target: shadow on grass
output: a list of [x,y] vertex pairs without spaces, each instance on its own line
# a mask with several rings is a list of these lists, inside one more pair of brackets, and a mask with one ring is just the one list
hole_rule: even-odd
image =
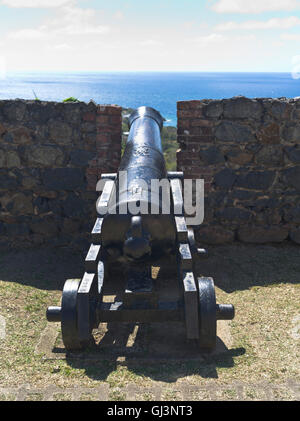
[[[287,242],[279,245],[246,245],[237,243],[225,246],[208,246],[209,258],[199,259],[197,266],[198,275],[213,276],[216,285],[220,288],[229,293],[234,291],[247,289],[253,286],[264,286],[286,282],[291,283],[300,283],[300,247]],[[21,250],[11,250],[0,254],[0,279],[4,281],[10,281],[32,286],[40,289],[53,290],[62,290],[65,280],[69,278],[82,278],[84,271],[84,260],[87,250],[75,251],[65,248],[44,247]],[[170,263],[170,270],[174,272]],[[164,271],[169,271],[166,267]]]
[[229,293],[239,290],[244,290],[256,286],[265,286],[283,283],[290,283],[295,284],[300,282],[300,247],[289,242],[286,242],[279,245],[274,244],[270,245],[248,245],[237,243],[225,246],[208,246],[209,257],[198,262],[197,266],[198,274],[213,277],[216,286]]
[[[139,361],[134,361],[134,359],[127,359],[123,364],[128,369],[128,380],[133,379],[138,376],[155,381],[160,381],[170,383],[175,383],[178,379],[195,375],[202,377],[204,379],[218,379],[218,374],[217,369],[222,368],[232,368],[234,365],[234,358],[245,354],[245,348],[229,349],[223,354],[211,356],[208,355],[203,357],[203,360],[195,361],[155,361],[151,360]],[[90,379],[100,381],[107,381],[117,386],[121,386],[124,380],[121,372],[118,376],[118,368],[120,368],[120,363],[107,360],[91,362],[85,359],[77,359],[73,357],[68,357],[67,361],[70,366],[75,369],[84,369],[85,373]],[[114,377],[110,379],[112,373]]]
[[[97,345],[84,352],[73,352],[67,354],[66,359],[69,365],[75,369],[84,369],[86,375],[94,380],[101,380],[118,385],[127,380],[134,380],[137,376],[170,383],[175,382],[180,378],[195,375],[205,378],[218,378],[218,369],[235,367],[234,358],[245,354],[245,348],[228,349],[218,336],[216,350],[211,353],[201,352],[197,343],[185,340],[185,330],[183,324],[157,324],[155,331],[150,327],[154,325],[139,325],[138,332],[133,343],[128,347],[129,338],[134,329],[135,324],[128,324],[122,325],[114,323],[108,326],[108,330]],[[125,375],[121,368],[123,365],[127,368]],[[62,352],[58,347],[54,352]]]
[[73,251],[67,248],[39,247],[41,248],[31,248],[24,250],[10,250],[6,252],[1,251],[0,258],[0,279],[4,281],[15,282],[25,285],[32,286],[39,289],[50,290],[62,290],[65,280],[71,278],[81,278],[84,272],[84,260],[87,250],[84,250],[84,253]]

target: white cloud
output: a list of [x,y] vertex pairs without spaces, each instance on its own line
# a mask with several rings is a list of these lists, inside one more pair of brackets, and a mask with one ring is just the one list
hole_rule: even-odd
[[63,43],[64,44],[54,45],[53,48],[55,50],[64,51],[69,50],[73,49],[72,48],[69,44]]
[[204,36],[201,36],[194,39],[194,42],[196,42],[203,45],[214,44],[226,41],[227,38],[224,36],[219,34],[213,33],[212,34]]
[[288,33],[283,33],[285,34],[281,34],[280,38],[283,40],[290,41],[300,41],[300,33],[292,33],[294,34]]
[[163,43],[159,41],[151,39],[147,39],[149,40],[141,41],[139,44],[139,45],[144,46],[159,46],[163,45]]
[[16,32],[12,32],[7,36],[12,39],[23,40],[36,40],[43,39],[48,37],[47,33],[40,29],[23,29]]
[[42,40],[60,36],[85,35],[91,34],[95,35],[104,34],[110,31],[110,26],[99,24],[96,12],[94,9],[82,9],[73,4],[69,4],[59,8],[54,19],[49,19],[43,24],[36,28],[27,28],[8,34],[8,37],[12,39]]
[[114,14],[114,18],[118,20],[122,20],[124,19],[124,15],[122,11],[120,10],[119,10]]
[[74,1],[71,0],[1,0],[0,3],[6,6],[13,8],[53,8],[62,6],[70,3]]
[[300,0],[218,0],[211,8],[218,13],[260,13],[268,11],[289,11],[294,10],[300,8]]
[[47,30],[53,31],[55,33],[70,35],[91,34],[102,34],[108,32],[109,29],[107,25],[101,25],[97,22],[96,11],[93,9],[82,9],[74,5],[66,5],[60,9],[58,16],[53,20],[49,22]]
[[286,29],[294,27],[300,25],[300,18],[294,16],[286,18],[273,18],[266,21],[247,21],[239,23],[235,22],[228,22],[215,26],[215,30],[221,31],[240,30],[245,30],[268,29]]
[[196,21],[194,20],[190,20],[192,21],[184,21],[182,24],[182,25],[185,29],[189,29],[193,27],[194,26],[195,26]]

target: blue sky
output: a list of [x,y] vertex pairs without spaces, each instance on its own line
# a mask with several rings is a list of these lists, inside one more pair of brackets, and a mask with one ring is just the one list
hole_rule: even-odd
[[0,0],[0,72],[32,70],[41,71],[107,71],[138,70],[161,71],[255,71],[300,72],[300,0],[153,0],[149,1],[125,0]]

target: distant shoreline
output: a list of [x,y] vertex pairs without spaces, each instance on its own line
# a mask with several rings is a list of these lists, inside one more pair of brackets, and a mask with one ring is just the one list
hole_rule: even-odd
[[177,114],[176,105],[177,101],[209,99],[225,99],[240,95],[250,98],[293,98],[300,95],[300,79],[293,79],[292,74],[287,72],[211,72],[187,71],[183,72],[151,71],[126,72],[116,71],[90,71],[48,72],[28,72],[9,72],[7,79],[0,79],[0,98],[14,99],[21,98],[31,100],[35,98],[33,90],[41,101],[61,101],[72,96],[84,102],[94,101],[99,104],[117,104],[125,108],[131,107],[136,108],[143,105],[150,106],[158,110],[166,120],[165,125],[175,127],[177,123]]

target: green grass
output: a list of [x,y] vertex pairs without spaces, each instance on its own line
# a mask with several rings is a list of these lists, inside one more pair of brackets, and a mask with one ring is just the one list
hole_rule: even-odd
[[[136,390],[136,399],[151,400],[157,395],[166,400],[185,400],[184,391],[191,390],[190,395],[194,400],[211,399],[234,400],[239,399],[237,384],[244,386],[243,399],[256,400],[266,399],[268,390],[272,388],[274,399],[295,399],[295,393],[286,386],[290,381],[300,383],[299,354],[299,342],[292,336],[293,320],[300,314],[299,261],[299,249],[292,247],[251,246],[245,247],[233,245],[225,247],[210,247],[210,257],[201,263],[201,272],[215,276],[217,301],[227,303],[232,302],[236,308],[236,317],[230,324],[230,343],[218,354],[204,355],[202,360],[140,361],[130,358],[121,363],[111,357],[107,361],[100,355],[98,360],[89,359],[89,351],[84,358],[64,358],[64,354],[58,354],[59,360],[35,354],[35,348],[47,324],[44,311],[48,305],[58,304],[61,297],[61,289],[48,289],[51,285],[50,278],[44,278],[42,285],[31,269],[38,264],[42,265],[47,276],[52,276],[51,268],[55,267],[59,272],[66,269],[66,259],[55,259],[57,251],[45,250],[45,260],[42,253],[24,251],[27,260],[22,259],[21,252],[1,256],[3,266],[0,271],[0,313],[6,320],[6,339],[1,341],[0,374],[0,400],[14,400],[16,395],[10,389],[17,390],[21,385],[28,384],[32,390],[25,399],[40,400],[44,389],[51,385],[59,388],[53,398],[57,400],[72,400],[70,389],[85,388],[80,399],[95,400],[100,399],[95,388],[105,388],[106,398],[114,401],[126,399],[129,388]],[[75,254],[67,264],[67,271],[71,271],[80,256]],[[279,272],[280,257],[285,254],[285,267]],[[251,272],[250,268],[253,263],[253,255],[259,272]],[[142,340],[157,341],[153,333]],[[108,350],[118,349],[118,343],[111,343]],[[215,387],[214,395],[210,394],[209,386]],[[13,269],[9,262],[15,262]],[[18,283],[14,274],[18,273]],[[286,281],[282,282],[283,274]],[[154,342],[158,348],[159,342]]]
[[73,103],[76,102],[80,102],[77,98],[71,97],[65,99],[61,102],[66,103],[71,103],[69,102]]

